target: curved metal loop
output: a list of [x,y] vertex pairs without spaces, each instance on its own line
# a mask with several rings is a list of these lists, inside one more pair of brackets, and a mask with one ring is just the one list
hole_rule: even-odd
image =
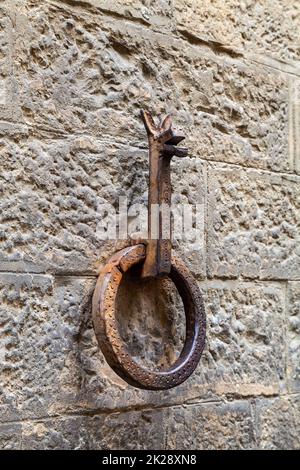
[[123,249],[112,256],[99,276],[93,298],[93,320],[96,336],[100,347],[108,363],[118,375],[130,384],[138,388],[153,390],[161,390],[173,388],[186,380],[194,371],[199,361],[205,345],[205,333],[206,325],[204,305],[200,291],[195,280],[181,260],[172,256],[171,269],[169,277],[175,285],[183,301],[186,319],[186,337],[184,346],[179,357],[173,365],[164,371],[151,371],[140,366],[131,356],[119,332],[115,312],[117,295],[124,273],[134,266],[143,263],[147,252],[143,243],[134,246]]

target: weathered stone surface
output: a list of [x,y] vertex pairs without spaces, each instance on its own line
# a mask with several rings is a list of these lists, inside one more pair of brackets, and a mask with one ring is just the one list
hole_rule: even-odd
[[[1,146],[0,151],[2,166],[0,178],[0,270],[5,270],[8,265],[9,270],[39,272],[49,271],[91,273],[97,271],[100,263],[105,261],[115,251],[129,245],[131,240],[116,240],[117,234],[111,233],[112,240],[103,239],[101,227],[115,220],[104,216],[107,211],[110,216],[115,209],[116,219],[119,211],[119,198],[126,196],[128,208],[137,203],[147,207],[148,189],[147,185],[148,169],[147,151],[122,145],[113,146],[92,137],[79,136],[62,139],[37,139],[29,137],[20,143],[4,140],[0,141]],[[175,203],[194,204],[201,204],[204,213],[205,177],[205,166],[198,160],[193,158],[183,162],[175,162],[172,167],[175,171],[172,179]],[[203,278],[205,274],[204,244],[187,243],[175,240],[174,246],[194,273]],[[203,239],[204,226],[202,221],[199,225],[199,231]],[[183,178],[190,172],[188,188]],[[108,208],[104,213],[102,206],[108,204]]]
[[[206,307],[208,319],[208,334],[207,347],[196,374],[178,388],[167,392],[147,392],[130,387],[117,376],[106,363],[96,341],[91,322],[91,298],[95,283],[95,279],[58,276],[55,281],[51,276],[6,274],[1,276],[1,300],[2,350],[1,354],[2,416],[5,421],[38,416],[42,417],[70,411],[114,409],[116,402],[120,409],[139,404],[159,405],[226,395],[238,396],[267,395],[278,393],[284,377],[283,302],[281,289],[278,285],[268,286],[245,283],[241,285],[213,284],[203,286],[206,296]],[[136,360],[150,368],[163,367],[173,362],[182,347],[184,318],[182,309],[173,289],[163,283],[157,289],[157,284],[142,286],[132,286],[128,280],[120,291],[118,314],[121,332]]]
[[[265,395],[279,393],[280,389],[285,386],[285,365],[284,322],[284,306],[285,300],[284,293],[280,284],[251,283],[211,281],[200,285],[205,295],[205,302],[207,317],[207,342],[205,351],[198,368],[195,380],[198,385],[199,397],[204,394],[204,390],[211,390],[214,394],[238,396]],[[203,383],[203,390],[199,387],[199,383]]]
[[184,40],[161,33],[151,31],[143,25],[127,22],[121,19],[87,14],[82,8],[78,10],[61,2],[54,5],[50,2],[19,12],[17,16],[18,38],[15,48],[15,73],[19,86],[19,100],[24,122],[32,126],[54,133],[90,133],[106,139],[127,142],[138,145],[145,141],[145,134],[139,115],[140,108],[150,108],[156,114],[170,111],[175,114],[177,125],[184,127],[189,147],[193,155],[214,160],[277,170],[292,171],[287,152],[288,116],[288,81],[285,75],[269,68],[218,54],[208,49],[190,45]]
[[[154,2],[147,2],[140,0],[85,0],[85,11],[89,11],[93,13],[108,15],[110,17],[123,18],[124,20],[150,27],[157,31],[162,29],[166,32],[174,28],[173,7],[172,0],[157,0]],[[73,0],[73,7],[80,6],[81,0]],[[59,4],[59,1],[51,0],[47,0],[53,4]],[[69,4],[67,0],[65,4]]]
[[289,155],[290,165],[293,165],[296,173],[300,175],[300,78],[292,76],[289,81]]
[[[189,157],[177,160],[175,156],[171,164],[172,200],[173,213],[172,216],[172,234],[174,254],[182,259],[195,277],[202,279],[206,277],[206,258],[205,235],[206,226],[207,184],[207,163],[195,157]],[[192,215],[191,222],[194,222],[195,226],[188,223],[188,217],[185,211],[189,211]]]
[[[129,205],[139,195],[141,202],[147,197],[146,175],[147,171],[147,155],[145,151],[122,146],[116,147],[108,146],[103,142],[87,137],[76,137],[68,139],[44,141],[30,138],[20,144],[2,140],[1,152],[2,170],[0,177],[1,207],[0,217],[1,229],[1,267],[8,264],[16,270],[24,269],[36,272],[48,270],[81,272],[96,271],[102,255],[102,260],[111,255],[118,246],[114,240],[105,241],[100,234],[99,225],[104,216],[101,205],[106,203],[111,205],[112,209],[118,210],[120,196],[127,196]],[[127,244],[129,240],[119,240],[120,248]]]
[[[47,449],[194,449],[300,448],[299,355],[300,204],[299,83],[299,2],[287,0],[209,2],[169,0],[148,1],[136,0],[0,0],[0,448]],[[112,253],[135,241],[128,239],[103,241],[99,232],[103,223],[113,220],[120,196],[126,196],[130,205],[147,203],[148,162],[145,131],[138,113],[144,107],[156,114],[173,112],[175,127],[183,127],[190,157],[172,161],[173,202],[198,207],[196,244],[175,234],[173,248],[198,280],[204,296],[207,315],[207,345],[200,364],[191,378],[173,391],[151,392],[129,386],[111,370],[98,347],[91,320],[91,300],[98,272]],[[183,304],[171,283],[165,280],[137,284],[128,277],[120,289],[117,312],[121,333],[136,361],[150,368],[165,368],[179,355],[185,338]],[[137,214],[130,213],[130,233],[138,231]],[[99,207],[105,202],[113,205],[104,214]]]
[[[20,403],[26,407],[28,402],[39,401],[39,394],[34,388],[34,384],[44,385],[48,379],[48,384],[52,387],[51,376],[51,368],[47,368],[48,351],[42,350],[42,345],[39,341],[49,341],[46,334],[44,338],[38,337],[38,327],[49,313],[49,302],[45,302],[52,290],[52,280],[48,277],[1,275],[1,362],[0,366],[1,372],[1,408],[3,421],[21,419]],[[45,388],[40,394],[48,394]],[[43,355],[45,361],[38,362]]]
[[89,417],[80,416],[76,417],[60,417],[52,420],[22,423],[22,449],[80,449],[89,450],[110,449],[117,450],[132,449],[136,450],[143,449],[160,449],[164,448],[164,428],[161,424],[163,420],[163,411],[150,410],[152,411],[143,411],[119,413]]
[[299,394],[295,396],[278,398],[273,400],[260,400],[257,405],[257,410],[259,437],[259,444],[261,449],[286,449],[284,450],[300,449],[299,435],[300,433],[300,399]]
[[13,73],[13,46],[15,37],[12,17],[12,13],[14,9],[13,4],[9,1],[2,1],[0,5],[0,120],[11,120],[15,121],[20,118],[20,109],[17,103],[16,82]]
[[167,449],[203,449],[207,450],[212,449],[252,449],[256,447],[254,425],[250,403],[245,401],[222,404],[205,404],[182,407],[171,409],[169,413],[169,425],[167,429]]
[[183,346],[185,337],[185,321],[183,304],[175,287],[169,279],[149,281],[138,283],[128,276],[126,276],[120,287],[117,305],[117,316],[120,326],[121,335],[128,346],[129,350],[138,363],[151,369],[163,369],[174,363],[180,352]]
[[21,423],[8,423],[4,424],[0,424],[0,450],[8,450],[21,449],[21,445],[22,427]]
[[179,31],[196,42],[197,40],[207,42],[216,48],[222,50],[222,47],[246,53],[252,52],[285,60],[300,60],[300,39],[299,35],[300,25],[300,10],[299,3],[291,0],[268,0],[260,2],[253,0],[240,1],[238,0],[206,2],[195,0],[174,0],[177,25]]
[[[1,420],[8,421],[40,417],[50,417],[61,413],[100,410],[114,410],[117,402],[120,410],[136,405],[147,404],[156,405],[180,401],[184,397],[176,390],[169,392],[149,392],[136,389],[128,385],[115,374],[105,361],[97,343],[91,321],[91,299],[95,284],[95,279],[74,277],[34,275],[1,274],[0,278],[1,348],[0,380],[1,386]],[[156,306],[152,304],[155,288],[149,286],[138,293],[129,313],[122,308],[127,317],[120,319],[120,329],[128,340],[134,355],[149,366],[154,366],[161,361],[172,362],[180,346],[182,331],[179,327],[177,335],[174,314],[174,304],[167,302],[174,294],[161,286],[161,303],[159,313],[155,309],[160,301],[157,297]],[[127,327],[133,328],[131,332],[136,339],[130,344]],[[144,312],[139,311],[139,301],[143,303]],[[182,393],[186,395],[186,390],[182,388]],[[131,303],[127,300],[128,309]],[[156,341],[152,336],[156,333]],[[163,344],[164,338],[168,342]]]
[[300,275],[300,234],[299,230],[300,222],[299,204],[300,200],[300,177],[252,171],[246,171],[233,167],[214,165],[209,171],[208,184],[210,199],[208,210],[208,235],[207,258],[208,273],[210,277],[216,276],[225,278],[243,276],[249,278],[274,279],[297,279]]
[[288,375],[290,386],[292,391],[300,391],[300,282],[288,282],[288,297],[287,320],[287,344],[289,353],[288,356]]

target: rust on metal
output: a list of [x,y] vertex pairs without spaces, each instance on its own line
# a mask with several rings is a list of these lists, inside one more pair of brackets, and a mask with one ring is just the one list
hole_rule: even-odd
[[[150,176],[149,191],[149,237],[145,245],[141,243],[124,249],[114,254],[108,261],[98,278],[93,298],[93,322],[96,335],[99,345],[107,361],[114,371],[128,383],[139,388],[153,390],[160,390],[172,388],[184,382],[193,372],[198,364],[205,344],[206,320],[203,299],[196,281],[181,260],[171,255],[171,222],[168,226],[168,235],[164,238],[164,221],[161,211],[163,205],[169,207],[171,200],[170,163],[172,156],[187,156],[187,149],[175,147],[184,137],[180,135],[176,135],[172,129],[171,116],[167,116],[157,127],[148,112],[143,111],[142,116],[147,131],[149,143]],[[142,278],[148,278],[168,276],[176,286],[183,302],[186,320],[186,336],[184,346],[179,357],[174,364],[164,371],[151,371],[141,366],[131,357],[130,353],[119,332],[116,316],[116,309],[118,289],[123,279],[124,274],[136,266],[140,267],[139,271]],[[152,239],[151,214],[152,205],[158,206],[159,210],[158,237]]]
[[93,321],[96,334],[100,347],[108,363],[118,375],[131,385],[139,388],[153,390],[160,390],[172,388],[182,383],[192,374],[199,362],[205,343],[205,315],[202,297],[196,281],[182,262],[177,257],[172,257],[171,268],[169,276],[174,283],[182,299],[185,311],[186,321],[186,337],[184,346],[179,357],[171,367],[163,371],[151,371],[140,366],[131,356],[119,332],[116,316],[116,297],[125,272],[134,266],[144,262],[146,254],[145,245],[139,244],[121,250],[110,259],[98,279],[93,299]]
[[146,111],[141,111],[142,118],[144,123],[148,138],[149,148],[149,184],[148,207],[148,234],[146,259],[143,265],[141,276],[145,278],[153,278],[160,275],[169,274],[171,269],[171,226],[170,215],[168,215],[168,209],[171,203],[171,192],[170,163],[173,156],[183,157],[187,155],[187,149],[175,147],[186,137],[180,134],[176,134],[172,128],[172,116],[167,114],[166,118],[156,125],[150,113]]

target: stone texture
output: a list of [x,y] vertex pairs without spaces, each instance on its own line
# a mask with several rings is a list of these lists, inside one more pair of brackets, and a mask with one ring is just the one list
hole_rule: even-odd
[[[102,13],[102,14],[119,18],[153,28],[155,30],[167,30],[174,29],[173,10],[172,0],[157,0],[154,2],[147,2],[140,0],[86,0],[85,5],[85,11],[89,11],[93,13]],[[72,0],[73,6],[80,6],[81,0]],[[49,1],[52,3],[58,3],[51,0]],[[68,5],[68,0],[64,2]]]
[[[1,147],[2,172],[0,177],[1,207],[0,217],[1,229],[1,238],[0,259],[6,267],[9,262],[17,271],[21,268],[35,272],[42,272],[46,270],[69,272],[95,272],[102,254],[104,260],[115,250],[115,242],[102,240],[97,230],[102,216],[100,205],[108,203],[118,211],[119,197],[126,195],[129,205],[133,203],[134,198],[140,197],[142,203],[147,191],[146,181],[147,155],[145,151],[123,146],[114,147],[90,137],[71,137],[67,139],[50,139],[46,141],[29,137],[21,143],[2,140]],[[120,248],[128,244],[127,240],[119,242]]]
[[15,121],[20,119],[20,109],[17,102],[16,81],[13,72],[13,46],[15,37],[12,18],[11,16],[14,9],[12,3],[8,1],[1,1],[0,6],[0,120],[11,120]]
[[223,161],[264,168],[270,168],[275,171],[292,171],[287,152],[288,116],[288,81],[285,75],[272,69],[242,60],[236,60],[201,46],[196,47],[179,38],[153,31],[143,25],[105,16],[95,16],[62,3],[33,3],[32,8],[18,11],[17,18],[18,35],[15,48],[15,74],[19,87],[20,110],[25,123],[53,134],[78,133],[89,133],[105,139],[123,141],[138,145],[145,141],[145,134],[139,115],[140,107],[149,108],[156,113],[170,111],[175,113],[177,125],[184,127],[192,155],[219,161]]
[[273,400],[267,400],[259,401],[257,405],[257,410],[260,448],[273,450],[277,449],[292,450],[299,450],[300,446],[299,440],[300,426],[300,399],[299,394],[295,396],[278,398]]
[[175,408],[170,411],[169,422],[169,426],[167,429],[167,448],[187,450],[196,449],[214,450],[243,449],[252,449],[256,447],[254,425],[250,403],[245,401],[222,404],[206,404]]
[[[299,76],[299,7],[296,0],[207,2],[170,0],[147,1],[137,0],[2,0],[0,4],[0,449],[208,449],[299,448],[299,257]],[[128,204],[146,204],[148,167],[145,132],[138,112],[142,107],[156,114],[173,112],[175,126],[184,129],[190,158],[172,161],[173,203],[199,207],[197,243],[174,235],[173,248],[199,281],[205,300],[207,316],[207,345],[200,364],[191,378],[173,391],[151,392],[135,389],[120,379],[108,366],[96,341],[91,320],[91,299],[97,275],[109,255],[135,241],[129,239],[104,241],[99,235],[101,224],[113,219],[120,195],[128,197]],[[117,314],[122,335],[136,361],[149,367],[162,369],[176,360],[184,341],[184,314],[181,300],[171,283],[165,280],[136,284],[128,275],[119,293]],[[130,214],[130,236],[139,228],[135,212]],[[106,202],[113,204],[104,214],[99,207]]]
[[[206,278],[206,257],[205,236],[207,219],[206,218],[207,192],[207,167],[206,162],[195,157],[188,157],[184,159],[176,159],[176,156],[171,164],[172,200],[173,213],[172,216],[172,233],[174,254],[182,259],[188,268],[196,278],[201,279]],[[192,221],[195,225],[191,226],[186,222],[185,213],[185,207],[192,212]]]
[[0,424],[0,450],[8,450],[21,449],[21,445],[22,427],[21,423],[8,423],[4,424]]
[[[72,413],[114,410],[117,402],[120,410],[130,407],[150,405],[154,406],[182,401],[188,390],[186,385],[179,390],[164,392],[151,392],[136,389],[128,385],[115,374],[105,361],[97,343],[91,321],[91,299],[95,285],[95,278],[35,275],[36,274],[0,274],[0,324],[1,352],[0,375],[0,403],[1,421],[13,421],[17,420],[49,417],[64,413]],[[183,332],[175,323],[181,311],[176,314],[175,303],[176,295],[165,283],[160,288],[160,295],[153,305],[153,297],[158,295],[155,284],[140,289],[136,296],[131,290],[129,299],[126,299],[126,283],[120,293],[120,303],[125,302],[119,312],[120,329],[124,337],[128,342],[134,357],[149,366],[162,366],[171,362],[181,348]],[[155,307],[160,303],[159,313]]]
[[[225,283],[204,285],[208,326],[207,347],[196,373],[193,377],[176,389],[166,392],[148,392],[132,388],[122,381],[107,365],[97,344],[91,322],[91,298],[95,283],[94,278],[58,277],[35,275],[1,274],[1,405],[2,419],[6,420],[50,416],[60,413],[83,410],[113,410],[117,402],[120,409],[143,404],[153,405],[179,403],[185,400],[192,400],[223,396],[250,396],[260,394],[268,395],[278,393],[284,381],[283,306],[284,302],[280,286],[267,286],[248,283],[232,285]],[[129,279],[122,285],[119,297],[118,316],[123,337],[137,361],[151,368],[164,367],[173,362],[180,351],[184,337],[184,317],[178,296],[167,282],[139,286]]]
[[162,449],[164,445],[164,429],[161,425],[163,412],[153,410],[151,411],[143,411],[119,413],[115,413],[90,417],[79,416],[75,417],[61,417],[47,421],[27,422],[22,425],[22,449],[46,450],[63,449],[99,450],[104,449],[122,450],[127,449]]
[[188,0],[184,2],[180,0],[174,0],[178,31],[195,41],[211,43],[217,49],[227,48],[231,50],[246,54],[252,53],[272,56],[285,61],[300,59],[300,8],[298,2],[290,0],[266,0],[262,1],[248,0],[243,1],[233,0],[226,2],[219,0],[212,2],[203,2],[196,0]]
[[[285,388],[285,362],[286,364],[284,337],[284,313],[285,297],[280,284],[249,283],[212,281],[201,285],[205,300],[207,319],[207,341],[206,348],[197,371],[195,380],[198,385],[199,397],[209,390],[214,394],[232,396],[272,395]],[[203,386],[203,391],[199,386],[201,382]]]
[[128,346],[129,350],[138,363],[151,369],[155,368],[163,369],[175,362],[183,346],[185,337],[185,321],[183,304],[175,287],[169,279],[148,281],[138,283],[127,275],[121,285],[118,296],[117,309],[117,316],[120,326],[121,335]]
[[300,275],[299,229],[300,221],[299,205],[300,201],[300,177],[265,173],[261,173],[257,171],[246,171],[233,167],[214,165],[209,171],[208,184],[210,199],[208,210],[209,217],[208,228],[208,252],[207,257],[208,275],[227,278],[242,276],[248,278],[275,279],[297,279]]
[[[99,226],[106,224],[101,206],[109,203],[108,214],[114,209],[117,217],[119,209],[119,198],[126,196],[128,207],[136,203],[147,206],[147,193],[148,157],[144,150],[123,145],[110,145],[93,137],[73,137],[62,139],[36,139],[30,135],[20,143],[4,139],[0,141],[0,152],[2,164],[2,171],[0,177],[0,269],[23,270],[39,273],[47,271],[56,272],[95,273],[103,262],[115,251],[128,245],[129,240],[103,240]],[[191,204],[200,204],[204,207],[206,186],[205,167],[201,162],[192,157],[186,162],[174,162],[175,175],[172,179],[175,198],[174,203]],[[186,243],[175,240],[175,248],[195,274],[203,278],[205,274],[204,246]],[[190,172],[188,190],[183,179]],[[203,235],[204,225],[200,224],[199,229]]]
[[292,76],[289,82],[289,146],[290,164],[293,165],[296,173],[300,175],[300,79],[296,77]]
[[300,282],[289,282],[288,287],[287,330],[287,342],[289,354],[288,359],[288,374],[290,385],[292,391],[300,391]]

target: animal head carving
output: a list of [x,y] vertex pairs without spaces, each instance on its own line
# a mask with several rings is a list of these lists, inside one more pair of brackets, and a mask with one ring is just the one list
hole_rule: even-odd
[[162,143],[166,143],[170,144],[175,145],[184,139],[184,136],[176,134],[172,128],[172,116],[173,115],[169,114],[156,125],[152,116],[149,111],[143,110],[141,112],[141,116],[143,120],[146,131],[147,131],[148,137],[152,137],[154,140],[158,140]]

